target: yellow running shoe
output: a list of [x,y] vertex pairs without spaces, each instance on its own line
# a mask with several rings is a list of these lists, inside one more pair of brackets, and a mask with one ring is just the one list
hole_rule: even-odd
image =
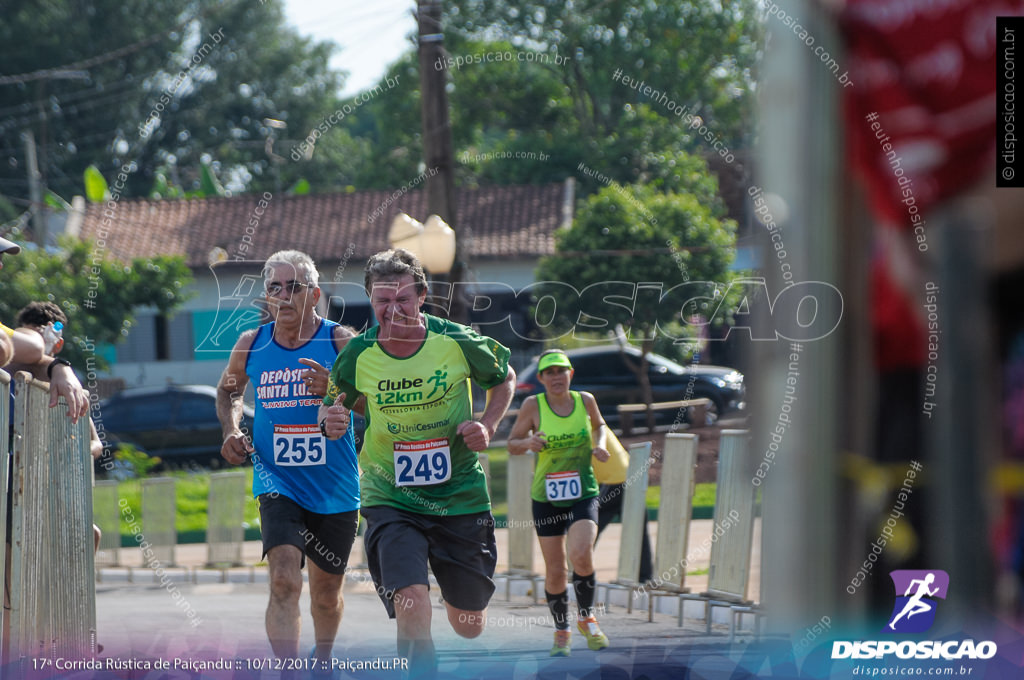
[[579,630],[586,639],[589,648],[594,651],[609,647],[609,641],[606,635],[599,628],[596,618],[593,616],[578,620],[577,625]]
[[570,656],[570,643],[571,631],[567,629],[565,630],[556,630],[554,636],[554,643],[549,656]]

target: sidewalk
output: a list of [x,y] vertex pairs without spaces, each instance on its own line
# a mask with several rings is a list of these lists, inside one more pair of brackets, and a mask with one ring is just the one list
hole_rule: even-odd
[[[595,572],[599,582],[611,582],[616,579],[621,531],[621,524],[615,523],[608,526],[598,542],[595,551]],[[703,592],[707,588],[710,551],[699,554],[691,547],[692,558],[687,568],[688,574],[685,584],[695,593]],[[207,563],[207,544],[179,544],[175,549],[176,566],[188,570],[200,569]],[[756,602],[760,600],[760,534],[761,520],[757,518],[754,525],[748,598]],[[243,561],[246,567],[229,570],[236,575],[253,571],[263,574],[262,581],[266,580],[266,566],[261,556],[262,544],[258,541],[248,541],[243,544]],[[698,546],[710,538],[713,528],[713,520],[691,520],[689,546]],[[508,571],[508,529],[498,528],[495,532],[498,554],[497,575]],[[122,566],[138,569],[144,564],[141,550],[133,548],[120,548],[119,561]],[[105,567],[100,570],[102,583],[123,581],[127,576],[127,570],[115,567]],[[357,537],[348,564],[356,571],[365,566],[362,541]],[[535,536],[533,554],[533,569],[536,574],[543,576],[544,567],[539,545]],[[141,570],[133,575],[133,581],[143,584],[152,579],[150,570]],[[652,549],[656,550],[657,542],[658,522],[648,522]],[[210,580],[220,569],[195,577],[202,582]]]

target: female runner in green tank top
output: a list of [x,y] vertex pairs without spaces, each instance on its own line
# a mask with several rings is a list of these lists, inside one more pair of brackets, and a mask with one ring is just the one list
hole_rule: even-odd
[[567,548],[573,567],[572,581],[579,611],[578,628],[592,650],[608,647],[608,639],[600,630],[593,612],[595,585],[593,549],[597,533],[598,505],[598,486],[591,463],[591,456],[603,462],[610,456],[605,447],[606,427],[594,397],[590,393],[571,391],[572,365],[562,350],[549,350],[541,355],[538,365],[538,378],[545,389],[544,393],[529,397],[523,403],[509,437],[508,448],[512,455],[537,454],[532,493],[534,522],[546,567],[545,591],[556,629],[551,656],[568,656],[570,652],[566,555]]

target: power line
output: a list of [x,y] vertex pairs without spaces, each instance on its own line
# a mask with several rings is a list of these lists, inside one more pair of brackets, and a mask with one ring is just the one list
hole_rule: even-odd
[[68,144],[72,144],[79,149],[92,147],[84,142],[96,139],[108,138],[112,141],[117,133],[124,133],[119,127],[112,130],[81,135],[75,135],[73,139],[66,140],[56,140],[44,145],[37,145],[38,148],[49,150],[65,148]]
[[52,120],[62,118],[69,121],[74,120],[86,122],[102,118],[107,119],[109,115],[100,114],[90,117],[79,116],[79,111],[87,111],[105,104],[110,101],[120,99],[124,94],[115,92],[87,101],[70,105],[68,108],[74,111],[67,111],[62,108],[58,112],[46,111],[37,112],[19,119],[9,118],[0,122],[0,129],[8,127],[22,127],[32,122],[48,119]]
[[[54,93],[48,96],[48,100],[56,99],[59,106],[68,106],[83,101],[87,101],[93,97],[104,96],[113,91],[136,87],[138,83],[125,79],[121,79],[111,84],[91,86],[65,95]],[[12,113],[29,112],[36,106],[38,102],[29,100],[22,103],[9,106],[0,110],[0,116],[4,116]]]
[[186,19],[172,27],[151,35],[129,45],[87,59],[56,67],[20,74],[5,76],[0,76],[0,85],[11,85],[58,78],[65,78],[72,72],[82,72],[91,67],[129,55],[155,43],[172,32],[183,29],[186,25],[200,17],[198,16]]

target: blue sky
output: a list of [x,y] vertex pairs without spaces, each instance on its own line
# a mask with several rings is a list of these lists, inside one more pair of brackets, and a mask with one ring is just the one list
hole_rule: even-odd
[[351,95],[366,89],[375,83],[385,71],[387,66],[412,47],[405,37],[416,29],[416,23],[411,13],[416,4],[415,0],[285,0],[285,10],[288,22],[302,34],[320,40],[332,40],[340,47],[331,62],[332,67],[349,73],[342,95]]

